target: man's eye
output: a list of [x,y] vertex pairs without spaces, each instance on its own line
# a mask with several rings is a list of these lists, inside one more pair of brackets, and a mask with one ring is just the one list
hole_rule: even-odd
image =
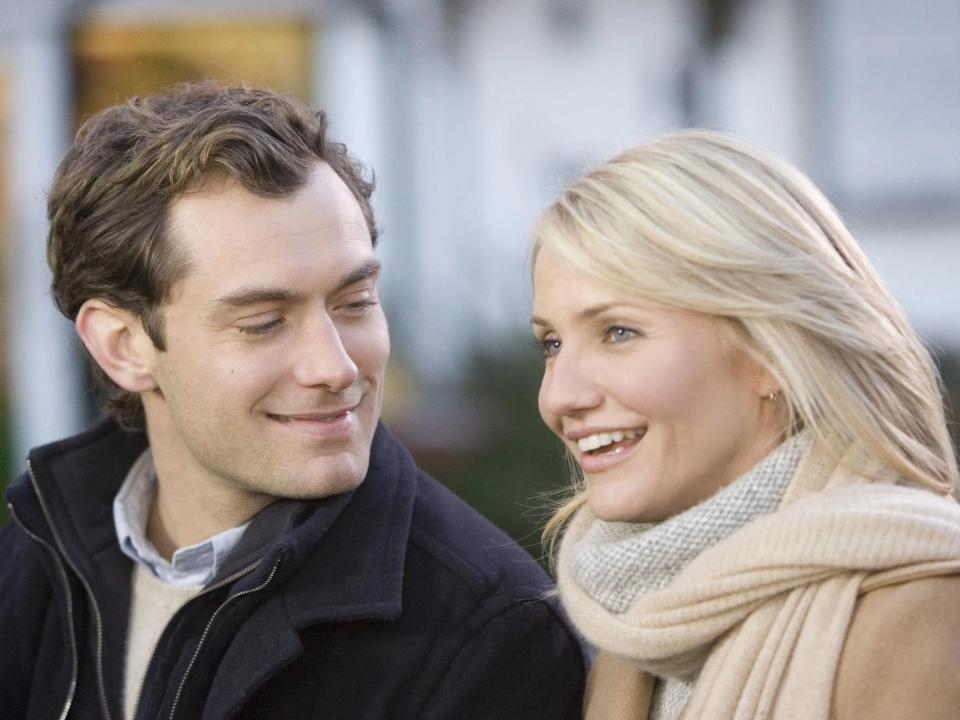
[[608,341],[612,343],[619,343],[639,336],[638,332],[627,327],[614,325],[608,328],[605,332],[605,336]]
[[239,332],[244,335],[257,336],[266,335],[284,323],[284,319],[280,317],[261,324],[238,326]]
[[364,314],[371,308],[379,304],[377,300],[372,298],[368,298],[354,302],[348,303],[343,307],[349,312],[355,314]]

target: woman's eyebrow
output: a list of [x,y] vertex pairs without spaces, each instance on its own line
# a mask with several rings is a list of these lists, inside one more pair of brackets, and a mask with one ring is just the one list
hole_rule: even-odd
[[[624,303],[612,302],[607,303],[601,303],[583,308],[576,313],[576,318],[589,320],[613,308],[620,307]],[[531,324],[541,326],[550,326],[547,321],[535,315],[531,317]]]

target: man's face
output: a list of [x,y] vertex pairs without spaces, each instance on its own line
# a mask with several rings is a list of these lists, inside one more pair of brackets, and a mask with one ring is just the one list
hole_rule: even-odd
[[214,502],[261,505],[276,497],[314,498],[348,491],[360,484],[367,471],[371,441],[380,413],[384,374],[389,352],[388,332],[376,291],[378,264],[360,207],[343,182],[326,163],[318,163],[308,183],[290,198],[258,199],[234,183],[222,182],[176,199],[170,209],[170,236],[188,255],[188,267],[162,309],[167,350],[152,352],[152,374],[158,389],[142,394],[158,474],[172,473]]

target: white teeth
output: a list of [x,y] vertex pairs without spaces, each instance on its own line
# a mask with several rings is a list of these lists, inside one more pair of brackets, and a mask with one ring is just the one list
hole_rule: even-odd
[[639,433],[635,430],[623,430],[625,431],[602,432],[594,434],[578,439],[577,443],[581,452],[588,452],[611,444],[615,442],[620,442],[625,439],[630,440],[636,438]]
[[591,435],[578,440],[578,447],[583,453],[598,448],[601,444],[599,435]]

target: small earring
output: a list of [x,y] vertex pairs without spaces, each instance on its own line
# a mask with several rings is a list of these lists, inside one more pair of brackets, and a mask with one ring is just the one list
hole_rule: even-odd
[[764,396],[764,399],[772,401],[776,401],[778,394],[779,396],[779,391],[774,391],[767,394],[769,395]]

